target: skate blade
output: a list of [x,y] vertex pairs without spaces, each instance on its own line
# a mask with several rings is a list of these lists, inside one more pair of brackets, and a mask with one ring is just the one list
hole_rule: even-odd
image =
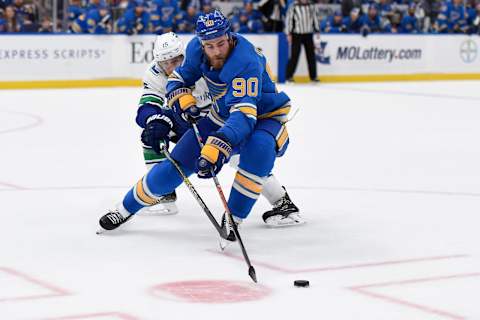
[[161,216],[174,215],[178,213],[178,211],[168,210],[170,209],[156,210],[147,210],[149,209],[142,211],[142,215]]
[[219,241],[219,246],[221,251],[224,251],[225,249],[228,245],[228,241],[222,238],[220,238]]
[[109,230],[102,229],[98,229],[96,232],[97,235],[100,235]]
[[178,213],[178,209],[174,204],[171,208],[166,207],[167,203],[163,204],[155,205],[151,207],[147,207],[142,210],[138,213],[144,216],[161,216],[174,215]]
[[307,220],[299,219],[279,219],[281,220],[273,219],[271,220],[267,219],[266,225],[270,228],[284,228],[296,226],[305,224]]

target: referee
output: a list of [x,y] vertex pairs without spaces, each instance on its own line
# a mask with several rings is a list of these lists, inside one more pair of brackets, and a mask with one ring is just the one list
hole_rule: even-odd
[[313,40],[313,34],[319,32],[320,28],[318,19],[316,6],[308,0],[295,0],[288,10],[286,16],[286,30],[288,41],[291,45],[291,56],[288,62],[286,75],[287,81],[293,81],[293,76],[295,72],[300,54],[301,46],[303,43],[305,50],[307,59],[309,75],[312,82],[318,82],[315,57],[315,50]]

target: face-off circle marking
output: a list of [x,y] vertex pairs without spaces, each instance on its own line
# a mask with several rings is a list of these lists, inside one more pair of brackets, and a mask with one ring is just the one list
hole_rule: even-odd
[[271,289],[262,285],[245,282],[240,282],[220,280],[192,280],[188,281],[183,281],[166,283],[157,285],[151,288],[152,295],[156,297],[175,300],[183,302],[220,304],[225,303],[231,303],[253,301],[259,300],[271,295]]

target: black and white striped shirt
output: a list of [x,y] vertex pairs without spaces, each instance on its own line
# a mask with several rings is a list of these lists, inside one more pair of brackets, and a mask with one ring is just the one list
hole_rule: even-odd
[[290,7],[287,12],[286,17],[286,28],[285,26],[286,33],[291,34],[289,33],[303,34],[319,32],[320,28],[318,18],[316,5],[311,3],[303,4],[299,1],[295,1]]

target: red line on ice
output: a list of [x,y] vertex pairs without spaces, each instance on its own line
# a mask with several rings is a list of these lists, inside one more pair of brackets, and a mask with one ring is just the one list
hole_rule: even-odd
[[3,186],[4,186],[18,190],[25,190],[26,188],[13,184],[6,182],[4,182],[0,181],[0,185]]
[[27,296],[14,297],[8,298],[0,298],[0,302],[6,301],[29,300],[46,298],[63,296],[70,295],[71,293],[63,289],[43,281],[37,279],[13,269],[4,267],[0,267],[0,271],[2,271],[8,274],[34,284],[48,290],[52,291],[52,293]]
[[443,276],[424,278],[411,279],[399,281],[395,281],[362,285],[349,287],[350,290],[371,297],[407,307],[416,309],[428,313],[435,314],[442,317],[455,320],[464,320],[465,317],[446,311],[412,302],[386,295],[372,292],[366,289],[373,288],[380,288],[392,286],[397,286],[429,282],[463,278],[480,276],[480,273],[467,273],[463,274],[459,274]]

